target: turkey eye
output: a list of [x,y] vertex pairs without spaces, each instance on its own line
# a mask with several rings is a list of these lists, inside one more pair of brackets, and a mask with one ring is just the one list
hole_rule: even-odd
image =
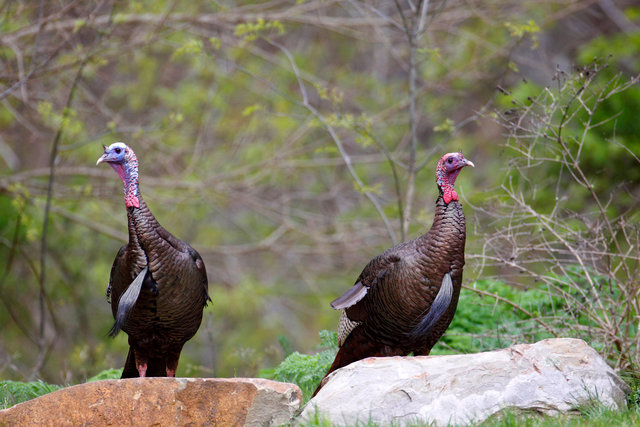
[[121,148],[116,148],[115,151],[117,154],[120,154],[121,150]]
[[453,158],[451,157],[450,156],[447,160],[448,163],[452,163],[453,162]]

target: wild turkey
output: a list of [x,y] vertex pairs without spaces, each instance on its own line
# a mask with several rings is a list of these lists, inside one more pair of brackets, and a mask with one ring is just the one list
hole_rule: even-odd
[[[462,167],[475,165],[470,161],[466,160],[461,153],[446,153],[440,160],[436,169],[436,180],[439,190],[433,225],[427,233],[411,241],[399,244],[387,250],[368,263],[351,289],[331,303],[333,309],[342,309],[338,330],[339,351],[326,375],[355,361],[371,356],[427,355],[452,321],[457,305],[461,285],[464,262],[465,233],[465,218],[454,187],[454,183]],[[316,392],[323,386],[322,381]]]
[[128,219],[129,242],[120,249],[112,266],[107,294],[115,321],[109,333],[113,338],[121,329],[128,334],[129,351],[121,378],[153,376],[175,376],[182,347],[197,331],[201,322],[204,308],[209,300],[206,269],[201,257],[194,249],[168,232],[158,223],[141,196],[138,183],[138,162],[134,151],[121,141],[104,148],[104,153],[95,164],[106,162],[118,173],[124,184],[124,196]]

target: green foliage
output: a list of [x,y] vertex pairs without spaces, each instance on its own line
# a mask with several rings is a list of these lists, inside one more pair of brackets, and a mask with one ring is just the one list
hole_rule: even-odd
[[[624,112],[639,101],[638,76],[626,77],[622,73],[611,74],[607,65],[597,60],[569,72],[557,71],[552,85],[524,98],[511,98],[517,107],[502,114],[503,126],[510,132],[506,145],[513,154],[499,194],[490,210],[498,226],[490,234],[497,237],[482,249],[495,257],[519,271],[522,276],[513,275],[509,285],[531,286],[546,291],[555,301],[551,311],[533,313],[544,328],[559,336],[572,336],[585,339],[618,369],[630,369],[639,364],[637,319],[638,307],[632,296],[638,293],[637,269],[640,256],[637,244],[638,216],[634,212],[637,201],[622,183],[638,179],[637,138],[633,136],[637,122],[628,124]],[[520,87],[511,95],[527,93]]]
[[322,350],[312,355],[302,354],[296,351],[288,355],[282,363],[274,370],[271,378],[278,381],[293,383],[297,384],[301,388],[303,395],[303,401],[308,401],[318,385],[328,370],[335,357],[337,350],[337,334],[332,331],[323,330],[319,332],[320,338],[320,344],[319,346]]
[[27,382],[7,381],[0,381],[0,408],[6,408],[21,402],[29,400],[62,388],[63,386],[48,384],[41,381]]
[[[28,382],[23,382],[6,380],[0,382],[0,409],[8,408],[14,405],[52,392],[62,388],[65,386],[46,383],[40,380]],[[122,373],[122,369],[107,369],[92,377],[85,381],[88,382],[112,379],[119,379]]]
[[455,129],[455,125],[454,121],[448,118],[445,121],[439,125],[435,126],[434,129],[435,132],[452,133]]
[[517,39],[521,39],[527,35],[531,36],[531,40],[533,41],[532,49],[538,47],[539,43],[538,39],[538,35],[540,32],[540,28],[534,20],[530,20],[525,23],[519,24],[509,22],[505,22],[505,27],[509,30],[510,36]]
[[534,342],[551,336],[548,332],[540,328],[539,323],[524,312],[502,301],[507,300],[531,313],[542,315],[556,310],[556,306],[561,301],[549,297],[546,292],[535,289],[519,290],[500,281],[481,280],[474,283],[473,287],[490,294],[496,295],[504,300],[501,301],[492,296],[465,289],[461,291],[458,306],[453,321],[445,334],[432,350],[432,354],[472,353],[503,348],[519,342]]
[[113,369],[107,369],[88,379],[87,380],[86,382],[98,381],[103,380],[113,379],[117,379],[121,378],[122,373],[123,369],[115,369],[111,368]]
[[554,427],[558,426],[573,427],[586,427],[635,426],[640,422],[640,417],[638,413],[633,411],[616,411],[607,408],[598,403],[590,409],[583,408],[587,413],[571,413],[566,415],[552,416],[539,415],[528,413],[524,413],[513,410],[506,410],[477,425],[484,427]]
[[171,58],[178,58],[182,56],[188,56],[197,54],[201,53],[203,47],[203,43],[201,39],[189,38],[180,46],[176,49]]
[[271,30],[275,30],[278,35],[281,35],[285,33],[284,27],[281,22],[276,20],[272,21],[268,21],[262,18],[258,18],[255,22],[249,22],[237,24],[234,31],[235,36],[243,38],[244,41],[252,41],[258,38],[263,33],[269,32]]
[[290,355],[293,351],[293,348],[291,342],[283,335],[282,335],[278,337],[278,339],[279,343],[282,348],[284,352],[284,356],[286,357]]
[[[553,191],[557,177],[562,174],[562,155],[552,141],[558,137],[554,131],[562,127],[562,134],[568,149],[578,159],[582,169],[589,172],[589,180],[597,195],[604,198],[608,196],[613,182],[640,182],[640,172],[635,159],[640,150],[640,142],[636,136],[640,131],[640,123],[625,112],[638,110],[640,106],[640,85],[634,84],[621,90],[640,68],[640,60],[636,54],[640,48],[640,35],[636,33],[630,35],[600,36],[584,45],[578,55],[580,65],[575,72],[557,72],[552,86],[545,88],[530,82],[522,82],[511,88],[507,96],[498,96],[498,102],[508,120],[517,121],[525,110],[538,111],[535,118],[537,122],[531,129],[534,133],[527,136],[524,140],[534,137],[539,141],[531,145],[532,150],[527,161],[531,161],[531,155],[539,155],[556,160],[545,162],[544,167],[528,169],[524,175],[513,179],[529,179],[536,187],[536,203],[552,205],[555,199]],[[570,180],[562,180],[560,184],[571,195],[569,208],[577,212],[582,211],[589,202],[590,194],[584,187]],[[618,196],[609,210],[612,216],[635,203],[623,193]]]

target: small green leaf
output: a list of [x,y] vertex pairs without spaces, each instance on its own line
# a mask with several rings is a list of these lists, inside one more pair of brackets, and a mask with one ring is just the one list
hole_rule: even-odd
[[74,22],[73,34],[74,33],[75,33],[81,29],[86,23],[86,20],[84,19],[76,19]]
[[365,148],[374,144],[374,140],[369,135],[365,133],[361,133],[360,136],[356,137],[355,140],[358,144]]
[[242,113],[241,113],[243,117],[246,117],[251,115],[255,112],[261,110],[262,107],[258,104],[254,104],[252,105],[247,107],[243,109]]
[[377,183],[373,185],[365,185],[361,186],[354,182],[354,188],[359,192],[363,194],[368,193],[378,195],[382,195],[382,185],[381,183]]
[[243,39],[243,41],[250,41],[254,40],[259,36],[271,30],[276,30],[279,35],[285,34],[284,26],[281,22],[276,20],[272,21],[267,21],[262,18],[258,18],[255,22],[249,22],[237,24],[234,30],[234,34],[235,36]]
[[454,121],[451,119],[447,118],[443,123],[434,127],[434,131],[437,132],[451,133],[455,130]]
[[440,48],[422,48],[417,51],[422,54],[428,55],[432,61],[437,62],[441,60],[442,58],[441,52]]
[[527,35],[531,36],[531,40],[533,41],[532,49],[537,48],[539,44],[538,37],[538,33],[540,32],[540,28],[535,21],[530,20],[526,23],[522,24],[516,24],[509,22],[505,22],[505,26],[512,38],[521,39]]
[[327,146],[325,147],[320,147],[314,150],[314,153],[319,154],[325,153],[330,154],[335,154],[339,153],[339,150],[334,146]]
[[202,40],[194,38],[189,38],[184,44],[176,49],[172,55],[172,60],[182,56],[186,56],[199,54],[202,50],[203,46]]
[[211,37],[210,36],[209,41],[215,51],[221,48],[221,41],[219,38],[215,37]]

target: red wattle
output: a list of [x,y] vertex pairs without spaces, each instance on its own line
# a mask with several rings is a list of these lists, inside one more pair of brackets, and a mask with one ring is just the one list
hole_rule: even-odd
[[446,204],[448,204],[453,200],[459,200],[458,197],[458,196],[455,190],[451,190],[449,191],[445,191],[443,194],[443,199]]
[[127,208],[132,207],[138,208],[140,207],[138,198],[137,197],[132,195],[133,196],[126,196],[125,199],[125,204]]

